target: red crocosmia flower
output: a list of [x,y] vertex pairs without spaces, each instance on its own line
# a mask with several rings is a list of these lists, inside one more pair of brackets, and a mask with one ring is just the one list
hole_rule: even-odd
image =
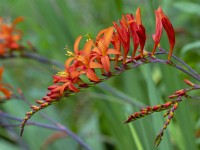
[[122,20],[119,21],[119,23],[121,25],[119,25],[115,22],[113,22],[113,24],[118,33],[118,34],[120,38],[121,43],[123,47],[124,51],[123,59],[123,63],[125,64],[128,53],[130,49],[130,30],[128,26],[128,24],[124,15],[122,16]]
[[4,19],[0,18],[0,56],[2,56],[8,51],[12,50],[16,50],[20,48],[21,47],[18,43],[21,38],[22,34],[23,33],[19,30],[15,28],[16,24],[22,21],[23,21],[23,17],[19,17],[15,19],[11,25],[5,24],[4,25],[3,20]]
[[[13,87],[8,84],[2,83],[2,76],[4,69],[3,67],[0,67],[0,92],[2,92],[5,96],[6,99],[9,99],[11,97],[12,93],[10,90],[13,89],[11,88]],[[0,99],[3,98],[5,97],[0,97]]]
[[156,19],[156,30],[155,34],[152,35],[154,42],[155,42],[154,47],[152,53],[153,56],[155,52],[158,45],[160,41],[160,39],[162,35],[162,32],[163,26],[167,34],[170,45],[170,51],[168,56],[168,60],[170,60],[173,50],[175,43],[175,34],[174,29],[170,21],[167,16],[163,12],[161,7],[160,7],[155,11]]
[[133,60],[134,59],[137,49],[139,45],[139,39],[136,31],[138,27],[137,22],[135,20],[133,15],[131,14],[127,14],[126,17],[127,17],[129,22],[128,22],[130,26],[130,30],[132,35],[134,48],[132,56]]
[[139,38],[140,48],[140,54],[142,58],[143,56],[144,47],[146,40],[146,33],[144,32],[146,32],[144,27],[141,23],[136,31]]
[[74,66],[80,73],[81,74],[86,74],[87,77],[92,81],[98,82],[99,80],[99,79],[96,74],[94,70],[96,68],[102,68],[102,65],[97,62],[94,62],[94,58],[95,59],[91,54],[92,47],[94,44],[94,42],[90,39],[88,40],[84,46],[84,49],[82,50],[78,50],[78,46],[82,37],[83,36],[79,36],[76,40],[74,46],[74,53],[68,51],[68,55],[71,56],[70,58],[66,60],[65,64],[65,68],[69,68],[70,65],[72,61]]
[[134,17],[132,14],[127,14],[126,16],[128,20],[128,25],[129,23],[131,33],[133,40],[134,49],[133,51],[132,58],[134,59],[137,49],[140,43],[140,53],[141,57],[143,57],[143,53],[144,47],[146,40],[146,35],[144,26],[142,24],[140,8],[139,7],[136,11],[135,18]]
[[96,39],[97,39],[96,42],[96,47],[92,50],[94,58],[100,59],[100,61],[104,70],[108,73],[110,72],[110,60],[109,55],[112,54],[118,54],[118,55],[120,54],[119,50],[113,49],[114,48],[109,48],[109,44],[110,45],[113,34],[114,28],[112,27],[108,27],[110,28],[104,29],[101,31],[99,33]]

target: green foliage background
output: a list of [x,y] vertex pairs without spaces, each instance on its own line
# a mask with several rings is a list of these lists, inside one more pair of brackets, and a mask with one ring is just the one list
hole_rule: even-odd
[[[175,91],[186,86],[183,82],[184,78],[191,78],[179,71],[162,64],[150,64],[126,72],[105,82],[69,98],[63,100],[55,105],[43,110],[44,113],[65,125],[79,136],[94,150],[128,150],[132,149],[143,150],[150,150],[154,149],[165,150],[198,150],[200,147],[200,139],[198,133],[200,129],[200,103],[197,101],[186,101],[181,103],[178,109],[175,113],[175,117],[165,132],[162,143],[156,149],[153,144],[156,136],[164,122],[163,113],[157,113],[129,124],[123,124],[129,114],[139,110],[134,104],[153,105],[163,103],[168,99],[167,97]],[[200,20],[200,5],[199,0],[179,0],[175,1],[163,0],[58,0],[0,0],[0,15],[8,22],[19,16],[24,16],[24,22],[18,24],[18,28],[22,29],[24,33],[24,37],[22,42],[26,45],[27,40],[31,41],[37,49],[39,54],[50,59],[63,63],[66,59],[64,48],[66,44],[71,49],[73,49],[73,42],[78,35],[84,35],[88,33],[94,38],[97,33],[102,29],[112,25],[112,22],[120,19],[122,14],[127,13],[135,13],[136,8],[140,6],[142,13],[142,19],[147,31],[147,38],[146,50],[151,51],[153,46],[153,41],[151,37],[155,30],[155,21],[154,10],[161,6],[170,19],[176,31],[176,46],[173,52],[200,73],[200,26],[199,28]],[[32,104],[46,94],[46,88],[52,84],[52,75],[57,72],[49,65],[41,64],[32,60],[24,59],[10,59],[8,60],[0,60],[0,66],[4,65],[6,69],[4,76],[5,82],[13,85],[17,88],[22,89],[25,95]],[[36,150],[40,148],[47,138],[55,132],[50,130],[32,126],[27,126],[23,138],[19,138],[19,128],[10,128],[6,129],[0,128],[0,150],[18,150],[25,149]],[[25,113],[31,109],[20,100],[11,100],[0,105],[0,108],[4,111],[19,118],[23,118]],[[62,149],[77,150],[82,148],[70,137],[67,137],[57,141],[47,147],[50,150],[57,150]],[[161,41],[161,46],[166,49],[170,48],[165,33]],[[48,123],[41,116],[37,114],[30,120]]]

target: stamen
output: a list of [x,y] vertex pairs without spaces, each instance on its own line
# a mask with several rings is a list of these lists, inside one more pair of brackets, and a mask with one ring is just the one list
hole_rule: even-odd
[[89,34],[85,34],[87,35],[83,35],[87,38],[86,41],[87,41],[91,40],[91,36]]

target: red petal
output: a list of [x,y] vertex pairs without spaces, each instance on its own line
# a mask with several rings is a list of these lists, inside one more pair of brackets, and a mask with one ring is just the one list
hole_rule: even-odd
[[143,25],[139,25],[139,29],[136,31],[139,38],[140,46],[140,52],[142,58],[143,56],[143,51],[146,40],[146,38],[145,29]]
[[153,56],[154,54],[156,49],[160,41],[160,40],[162,33],[162,29],[163,27],[160,16],[160,10],[159,9],[155,11],[156,19],[156,30],[155,34],[152,35],[152,37],[154,41],[154,47],[152,53]]
[[167,34],[170,45],[170,51],[168,56],[168,60],[170,60],[173,50],[175,43],[175,34],[174,29],[171,23],[168,18],[163,18],[162,20],[163,26]]

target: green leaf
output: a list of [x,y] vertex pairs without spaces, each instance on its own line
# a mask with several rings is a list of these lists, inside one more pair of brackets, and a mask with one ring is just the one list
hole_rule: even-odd
[[196,49],[200,50],[197,48],[200,48],[200,40],[193,42],[185,45],[182,49],[181,52],[181,56],[185,55],[185,53],[187,53],[189,51],[194,50],[198,50]]
[[196,14],[200,16],[200,10],[199,12],[200,8],[200,5],[194,3],[188,2],[176,2],[175,4],[174,2],[174,7],[188,13]]

